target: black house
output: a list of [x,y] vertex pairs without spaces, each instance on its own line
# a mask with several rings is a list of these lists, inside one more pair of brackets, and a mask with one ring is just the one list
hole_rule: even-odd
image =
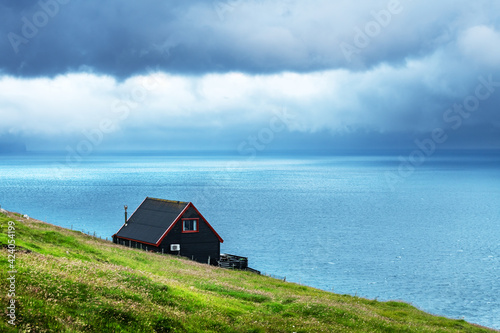
[[113,235],[113,242],[119,244],[130,247],[176,255],[181,255],[202,263],[208,263],[216,265],[220,255],[220,244],[224,241],[191,202],[185,202],[157,199],[147,197],[116,234]]

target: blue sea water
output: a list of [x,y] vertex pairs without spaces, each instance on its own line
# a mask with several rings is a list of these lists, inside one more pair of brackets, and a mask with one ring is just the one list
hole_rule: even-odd
[[269,157],[248,158],[227,156],[159,156],[136,155],[90,156],[80,161],[66,160],[65,156],[47,155],[0,156],[0,205],[6,209],[23,213],[64,227],[93,232],[102,237],[109,237],[119,229],[123,222],[123,205],[127,204],[133,211],[146,196],[186,201],[192,201],[223,238],[222,252],[248,256],[251,267],[292,281],[335,292],[382,300],[403,300],[431,313],[464,320],[500,329],[500,158],[498,154],[471,154],[456,156],[452,154],[432,157],[414,169],[399,160],[398,155]]

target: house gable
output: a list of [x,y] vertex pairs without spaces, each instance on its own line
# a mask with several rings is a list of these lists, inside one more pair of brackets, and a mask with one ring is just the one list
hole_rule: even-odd
[[[214,235],[216,240],[223,244],[223,240],[208,222],[192,203],[189,203],[182,213],[178,217],[170,226],[162,236],[157,243],[158,247],[166,237],[168,235],[172,233],[177,235],[182,233],[182,219],[188,219],[199,218],[199,224],[198,226],[200,235],[195,238],[203,237],[207,237],[212,238],[209,236]],[[189,239],[190,238],[187,234],[185,238]],[[191,238],[193,238],[197,235],[192,235]]]
[[[215,241],[222,243],[222,239],[191,202],[182,202],[151,198],[147,197],[143,202],[130,217],[127,222],[113,237],[124,239],[158,247],[169,234],[174,230],[176,235],[178,233],[177,229],[182,230],[182,218],[199,218],[199,223],[198,228],[203,232],[196,238],[204,237],[208,240]],[[186,240],[191,239],[187,236]]]

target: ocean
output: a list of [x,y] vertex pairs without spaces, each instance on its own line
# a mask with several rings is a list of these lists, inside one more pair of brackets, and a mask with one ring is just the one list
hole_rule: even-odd
[[456,155],[452,152],[423,158],[416,162],[403,153],[324,156],[258,156],[253,159],[241,156],[178,156],[135,154],[94,155],[79,159],[54,154],[0,155],[0,207],[65,227],[92,233],[108,240],[124,222],[124,204],[132,212],[147,196],[193,202],[224,240],[220,251],[247,257],[252,268],[295,282],[334,292],[381,300],[402,300],[428,312],[500,329],[500,153],[472,152]]

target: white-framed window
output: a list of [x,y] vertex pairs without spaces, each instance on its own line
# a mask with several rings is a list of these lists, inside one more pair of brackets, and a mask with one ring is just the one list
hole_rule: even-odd
[[184,233],[199,232],[199,219],[197,218],[185,218],[187,219],[182,219],[182,232]]

